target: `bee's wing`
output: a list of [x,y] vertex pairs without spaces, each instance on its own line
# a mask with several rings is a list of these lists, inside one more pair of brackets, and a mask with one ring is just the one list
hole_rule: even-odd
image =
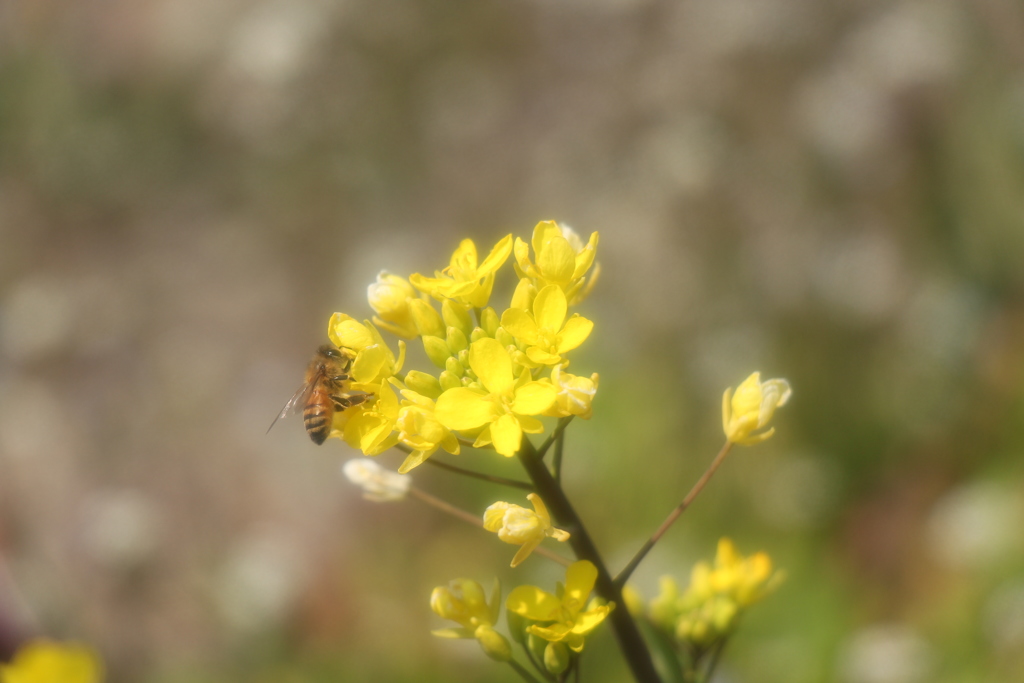
[[277,415],[268,428],[267,434],[277,421],[295,412],[306,404],[315,386],[316,381],[311,381],[303,384],[286,403],[278,415]]

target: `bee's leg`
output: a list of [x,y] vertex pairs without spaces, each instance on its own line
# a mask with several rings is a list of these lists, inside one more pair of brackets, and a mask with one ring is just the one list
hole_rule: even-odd
[[355,394],[341,394],[331,395],[330,397],[336,409],[341,410],[358,405],[369,399],[373,395],[366,393],[359,393]]

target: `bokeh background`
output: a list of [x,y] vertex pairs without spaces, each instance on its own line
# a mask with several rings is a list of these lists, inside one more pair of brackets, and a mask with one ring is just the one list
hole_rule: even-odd
[[[402,275],[441,268],[460,239],[472,236],[485,249],[509,231],[526,238],[538,220],[552,218],[600,236],[601,281],[581,311],[598,323],[573,368],[602,375],[594,419],[568,432],[566,484],[613,566],[621,566],[687,490],[720,446],[720,393],[754,370],[788,378],[796,390],[770,443],[738,451],[635,577],[649,597],[663,572],[681,577],[726,534],[745,552],[766,549],[790,579],[750,613],[721,665],[722,682],[1024,682],[1024,6],[1010,0],[8,0],[0,3],[0,631],[3,655],[32,634],[86,641],[103,653],[111,683],[519,680],[482,657],[474,643],[432,639],[429,589],[457,577],[551,584],[560,570],[535,557],[512,574],[509,545],[415,503],[367,504],[337,473],[352,452],[336,441],[315,448],[294,418],[264,432],[300,378],[334,310],[369,317],[364,290],[382,268]],[[475,512],[513,492],[466,483],[427,466],[415,472],[417,485]],[[606,630],[586,655],[585,681],[622,681],[626,676]],[[484,453],[449,460],[506,474],[515,468]]]

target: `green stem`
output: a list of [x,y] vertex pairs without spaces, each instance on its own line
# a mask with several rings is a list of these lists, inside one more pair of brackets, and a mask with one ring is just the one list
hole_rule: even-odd
[[554,447],[555,448],[552,463],[553,475],[556,481],[561,485],[561,474],[564,445],[565,430],[563,428],[558,434]]
[[668,516],[658,529],[635,555],[615,579],[616,585],[621,588],[625,583],[639,564],[654,546],[703,489],[722,463],[732,448],[732,442],[727,441],[709,467],[683,500]]
[[542,683],[536,678],[530,672],[517,662],[510,659],[508,663],[522,678],[530,683]]
[[555,441],[560,438],[566,427],[570,424],[575,416],[571,416],[560,418],[555,428],[552,432],[536,451],[538,459],[543,460],[548,450]]
[[636,623],[625,606],[620,587],[613,580],[601,556],[581,520],[560,486],[545,466],[538,452],[528,439],[524,437],[518,456],[541,497],[561,527],[568,529],[571,534],[569,542],[578,558],[593,562],[598,574],[595,588],[598,596],[616,604],[609,617],[613,631],[636,683],[660,683],[649,652]]
[[727,636],[719,639],[710,653],[710,659],[701,678],[701,683],[709,683],[717,666],[727,641]]

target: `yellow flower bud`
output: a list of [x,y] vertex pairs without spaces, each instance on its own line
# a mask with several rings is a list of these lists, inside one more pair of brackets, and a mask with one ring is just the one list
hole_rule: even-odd
[[405,278],[382,271],[377,277],[377,281],[368,287],[368,296],[369,304],[377,314],[372,321],[377,325],[398,336],[410,339],[419,335],[409,304],[411,300],[417,299],[417,292]]
[[51,682],[68,683],[99,683],[102,675],[102,667],[96,654],[89,648],[76,644],[62,644],[40,640],[30,642],[19,649],[9,664],[0,664],[0,681],[7,683],[47,683]]
[[765,431],[757,432],[767,426],[777,408],[785,405],[791,394],[790,384],[785,379],[773,379],[761,382],[759,372],[754,372],[733,393],[731,388],[726,390],[723,396],[723,426],[726,437],[730,442],[745,445],[758,443],[770,437],[774,432],[774,427]]
[[595,372],[589,377],[578,376],[563,372],[562,366],[555,366],[551,372],[551,382],[557,388],[556,402],[544,415],[559,417],[577,416],[588,420],[592,415],[592,403],[598,387],[599,375]]
[[510,660],[512,656],[511,646],[507,639],[501,634],[493,629],[490,625],[481,625],[475,630],[474,635],[484,652],[491,658],[500,662],[506,662]]
[[549,642],[545,648],[543,661],[546,669],[553,674],[558,675],[564,672],[568,667],[570,663],[570,655],[569,650],[562,642]]

